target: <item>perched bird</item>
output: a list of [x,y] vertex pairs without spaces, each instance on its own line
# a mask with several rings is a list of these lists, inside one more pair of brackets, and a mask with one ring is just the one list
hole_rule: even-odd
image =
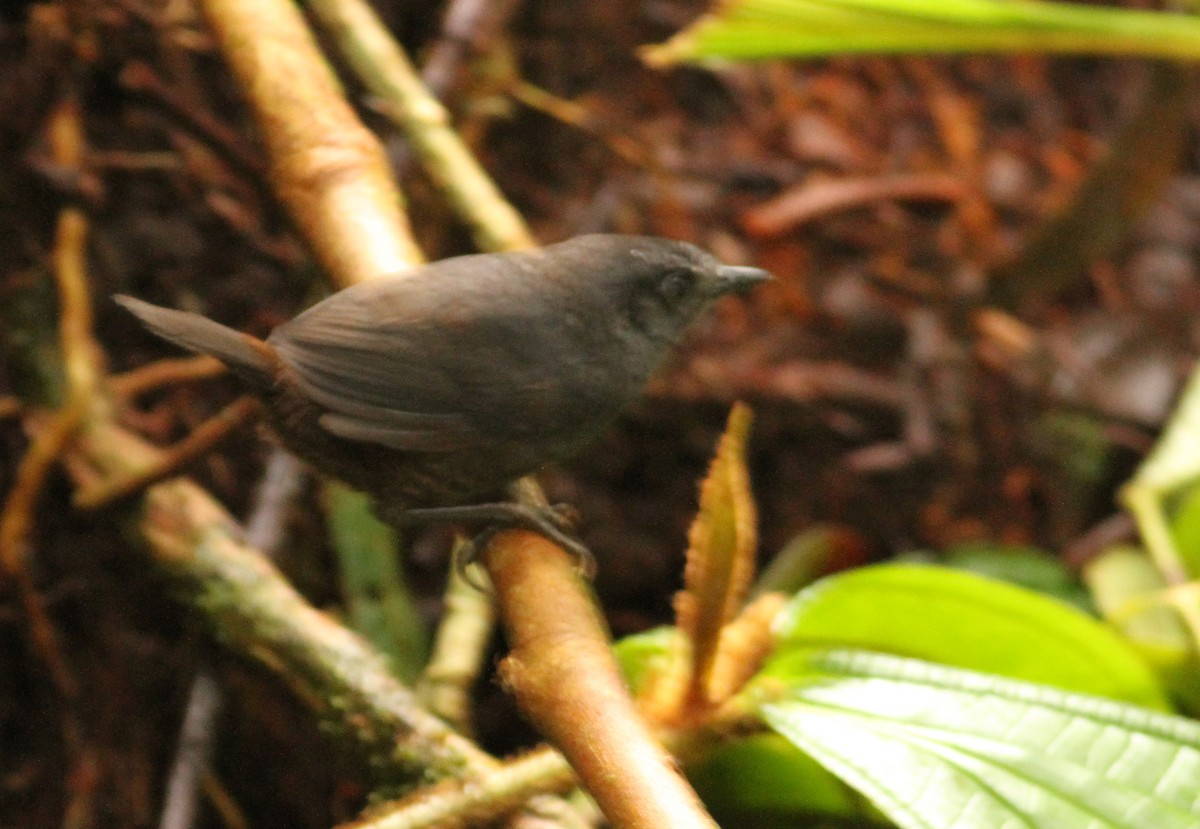
[[659,238],[616,235],[588,235],[527,252],[460,256],[419,267],[398,277],[379,278],[337,292],[276,329],[263,341],[195,314],[162,308],[124,295],[115,298],[157,335],[195,352],[213,355],[228,365],[264,403],[270,425],[284,445],[311,464],[372,496],[382,517],[394,525],[433,520],[527,525],[570,545],[561,519],[502,498],[506,485],[550,462],[576,454],[632,400],[690,323],[719,295],[747,289],[770,276],[757,268],[726,266],[693,245]]

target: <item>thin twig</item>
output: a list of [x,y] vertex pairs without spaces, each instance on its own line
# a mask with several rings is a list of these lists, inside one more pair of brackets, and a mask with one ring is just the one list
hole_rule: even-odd
[[269,456],[255,497],[254,505],[246,525],[246,541],[269,557],[274,557],[283,544],[283,531],[286,524],[286,511],[293,501],[303,483],[305,467],[297,458],[282,448],[275,447]]
[[471,735],[470,709],[471,691],[484,663],[484,655],[495,629],[496,613],[492,595],[479,589],[465,578],[458,567],[452,567],[446,588],[443,617],[439,625],[428,662],[417,687],[420,698],[432,711],[464,734]]
[[543,89],[525,81],[517,80],[508,89],[509,94],[520,103],[598,139],[611,149],[613,153],[627,163],[640,167],[649,167],[657,162],[649,148],[630,136],[614,132],[597,124],[595,116],[590,110],[579,103],[556,96]]
[[535,243],[522,218],[505,199],[476,159],[451,127],[448,113],[424,86],[412,65],[365,0],[309,0],[308,6],[336,39],[345,58],[371,93],[379,98],[378,109],[404,130],[427,169],[452,203],[457,213],[470,226],[479,246],[486,250],[511,250],[532,247]]
[[[91,333],[92,316],[87,287],[85,262],[88,224],[85,214],[77,207],[65,207],[60,214],[54,249],[54,272],[59,294],[59,338],[67,384],[66,402],[34,440],[18,466],[16,480],[0,512],[0,569],[18,585],[34,646],[47,665],[58,690],[68,700],[78,695],[78,682],[70,670],[58,644],[57,634],[28,566],[29,539],[35,509],[47,475],[77,433],[90,409],[96,384],[95,347]],[[49,138],[55,163],[77,169],[84,148],[77,101],[70,95],[61,102],[49,121]]]
[[190,829],[194,824],[198,804],[196,796],[209,764],[213,738],[213,725],[223,701],[221,690],[213,673],[205,668],[194,680],[190,691],[175,757],[167,782],[159,825],[160,829]]
[[424,789],[405,799],[376,810],[370,818],[342,825],[337,829],[430,829],[438,827],[484,825],[516,809],[536,794],[565,791],[577,784],[575,774],[560,753],[547,749],[540,749],[510,760],[485,776],[469,781]]
[[444,101],[453,87],[461,64],[468,58],[481,53],[516,9],[517,0],[453,0],[447,6],[443,19],[441,35],[429,50],[427,59],[421,73],[421,79],[431,94]]
[[919,173],[838,180],[798,186],[767,202],[746,211],[740,219],[748,232],[759,238],[771,238],[791,232],[801,225],[825,215],[884,201],[935,201],[956,202],[966,191],[962,183],[954,176],[940,173]]
[[82,421],[86,401],[80,400],[69,404],[57,412],[30,445],[17,467],[14,483],[0,513],[0,571],[17,585],[33,645],[47,666],[56,688],[64,698],[73,699],[78,696],[78,684],[61,651],[53,624],[29,568],[28,557],[30,549],[29,534],[32,528],[34,512],[47,475],[57,462],[63,450],[75,436]]
[[132,398],[165,385],[169,385],[220,376],[227,371],[227,367],[214,357],[205,355],[201,356],[160,360],[118,375],[114,375],[109,378],[109,387],[112,394]]
[[[446,829],[450,827],[484,825],[509,812],[523,803],[543,800],[545,794],[564,791],[578,784],[575,774],[561,754],[549,748],[540,748],[506,760],[495,768],[474,779],[451,781],[421,790],[401,800],[373,809],[371,817],[340,825],[336,829]],[[704,756],[713,746],[733,735],[748,735],[765,730],[761,718],[737,705],[728,705],[714,712],[702,728],[664,729],[656,736],[677,756],[687,760]],[[672,820],[660,825],[674,828],[689,824]],[[624,827],[642,824],[618,824]]]
[[153,484],[179,474],[187,466],[213,449],[213,447],[239,427],[256,417],[261,410],[261,405],[255,398],[244,396],[236,400],[197,427],[185,438],[165,451],[155,462],[124,477],[112,478],[77,492],[74,498],[74,506],[86,510],[95,510],[135,496]]
[[150,66],[138,61],[132,61],[124,67],[119,77],[119,82],[125,89],[143,96],[157,105],[172,113],[249,180],[256,183],[262,180],[264,171],[262,161],[246,149],[237,133],[211,113],[198,107],[190,96],[180,95],[170,86],[162,81]]
[[[214,499],[186,478],[176,478],[154,485],[145,491],[136,529],[152,562],[175,581],[180,597],[207,624],[213,635],[233,650],[279,676],[316,714],[326,732],[368,759],[379,783],[410,784],[466,773],[482,773],[496,766],[496,761],[420,707],[409,690],[394,678],[383,660],[362,638],[311,606],[259,552],[245,543],[242,528]],[[80,457],[69,469],[89,467],[105,477],[124,477],[151,464],[160,451],[111,421],[102,420],[82,434],[71,450]]]

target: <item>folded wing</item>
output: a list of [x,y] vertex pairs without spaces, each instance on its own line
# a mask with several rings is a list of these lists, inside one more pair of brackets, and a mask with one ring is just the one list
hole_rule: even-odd
[[[471,274],[473,291],[435,291],[438,273],[418,277],[378,280],[340,292],[277,329],[268,340],[294,372],[308,396],[326,410],[319,423],[331,433],[346,439],[378,444],[405,452],[455,452],[522,434],[522,390],[538,380],[530,376],[532,358],[528,325],[513,316],[498,315],[487,303],[489,274]],[[454,296],[454,305],[447,305],[444,296]]]

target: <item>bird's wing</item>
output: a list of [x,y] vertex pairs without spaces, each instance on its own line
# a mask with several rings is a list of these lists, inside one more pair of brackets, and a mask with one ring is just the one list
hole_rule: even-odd
[[[319,418],[320,425],[333,434],[348,440],[378,444],[405,451],[443,452],[475,446],[482,437],[461,414],[408,411],[390,406],[367,403],[353,394],[366,386],[340,370],[341,366],[363,366],[375,358],[370,354],[343,355],[343,360],[327,353],[309,354],[310,359],[289,360],[309,398],[326,410]],[[328,371],[321,370],[318,365],[328,367]]]
[[436,290],[435,274],[366,283],[338,293],[276,330],[268,340],[293,371],[308,396],[327,411],[319,420],[324,429],[346,439],[378,444],[405,451],[439,452],[459,450],[521,433],[521,408],[532,387],[542,379],[531,375],[534,353],[528,322],[519,314],[498,315],[488,300],[487,273],[463,291]]

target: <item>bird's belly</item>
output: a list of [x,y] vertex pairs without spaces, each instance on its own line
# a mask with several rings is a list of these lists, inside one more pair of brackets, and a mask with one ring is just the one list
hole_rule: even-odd
[[383,514],[395,514],[411,508],[463,505],[502,496],[506,484],[535,470],[557,452],[537,439],[498,439],[452,451],[413,452],[399,450],[381,445],[338,438],[321,427],[318,420],[323,411],[306,397],[291,393],[294,386],[277,386],[268,410],[270,430],[284,446],[319,470],[373,496]]

